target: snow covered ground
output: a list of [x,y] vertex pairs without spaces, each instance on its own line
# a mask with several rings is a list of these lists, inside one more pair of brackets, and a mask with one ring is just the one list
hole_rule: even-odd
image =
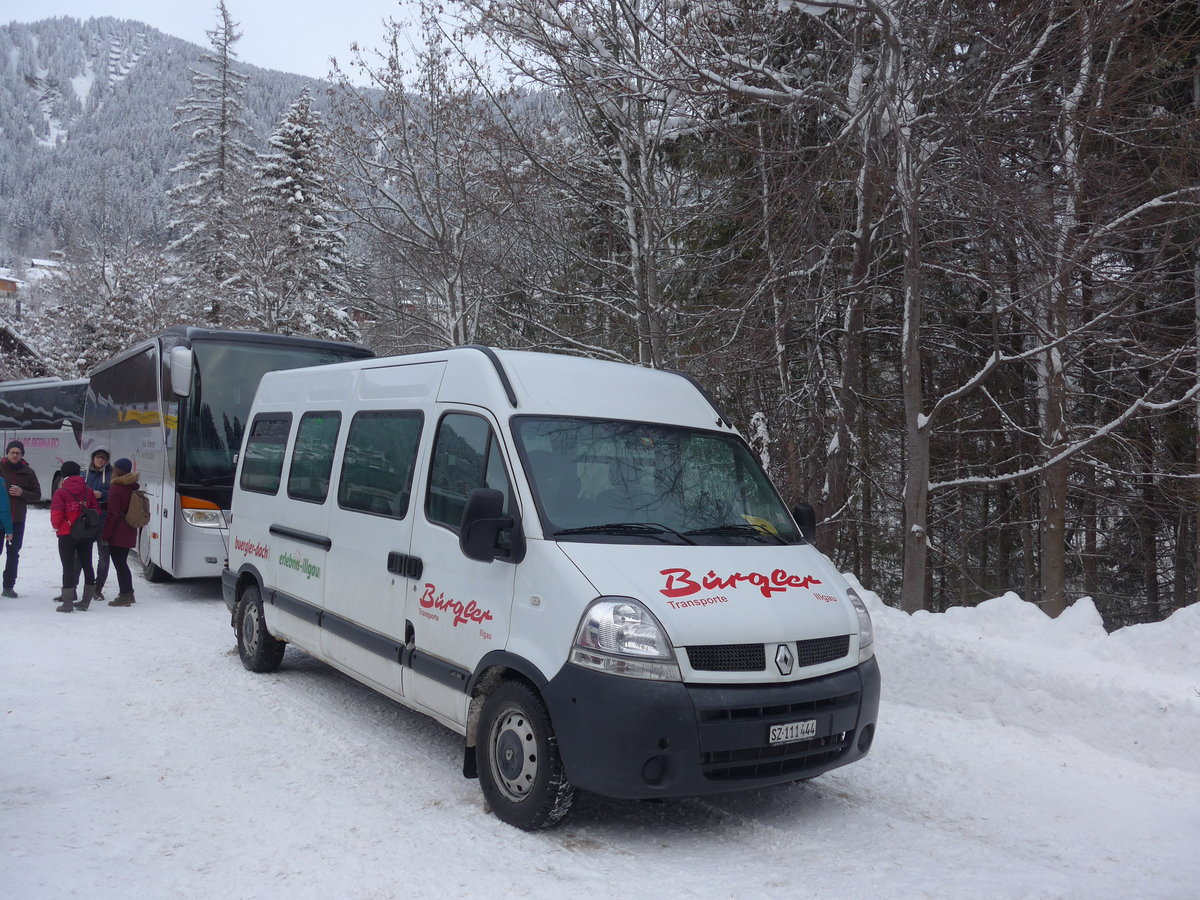
[[137,605],[62,615],[53,611],[59,568],[45,510],[31,512],[16,599],[0,601],[0,898],[297,898],[488,897],[559,898],[946,897],[1197,898],[1200,883],[1200,606],[1180,611],[1165,622],[1105,634],[1092,605],[1083,601],[1054,621],[1012,596],[943,615],[906,616],[871,599],[884,687],[878,738],[867,760],[800,785],[702,800],[639,803],[580,796],[571,815],[555,830],[524,834],[486,814],[476,782],[462,779],[460,738],[290,648],[279,673],[255,676],[241,667],[217,583],[137,584]]

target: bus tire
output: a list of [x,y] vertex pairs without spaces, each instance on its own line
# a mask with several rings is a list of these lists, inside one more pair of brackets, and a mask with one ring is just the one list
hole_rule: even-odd
[[496,816],[506,823],[525,830],[534,830],[554,825],[569,812],[574,796],[574,788],[567,779],[552,726],[544,703],[535,690],[522,681],[505,680],[487,697],[482,708],[476,754],[478,776],[485,799]]
[[280,666],[287,645],[270,635],[266,627],[260,593],[257,585],[249,584],[241,591],[234,618],[238,651],[244,667],[253,672],[272,672]]
[[142,563],[142,573],[145,580],[152,583],[163,583],[169,580],[169,577],[165,571],[154,563],[145,559]]

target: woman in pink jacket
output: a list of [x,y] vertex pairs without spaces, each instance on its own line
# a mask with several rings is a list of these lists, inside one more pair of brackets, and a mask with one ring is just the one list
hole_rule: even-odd
[[103,538],[109,545],[110,558],[117,577],[119,594],[107,605],[114,606],[131,606],[135,600],[128,560],[129,551],[137,544],[137,530],[125,521],[131,493],[139,488],[137,473],[133,469],[133,463],[127,458],[120,458],[112,464],[113,472],[103,533]]
[[[95,593],[95,576],[92,561],[92,547],[94,539],[77,539],[71,535],[72,526],[82,513],[83,507],[99,508],[93,492],[82,478],[79,464],[69,460],[61,466],[63,481],[51,500],[50,519],[58,539],[59,553],[63,571],[62,592],[56,600],[61,603],[56,609],[60,612],[71,612],[76,609],[87,610]],[[82,600],[77,601],[77,586],[80,569],[84,572],[84,592]]]

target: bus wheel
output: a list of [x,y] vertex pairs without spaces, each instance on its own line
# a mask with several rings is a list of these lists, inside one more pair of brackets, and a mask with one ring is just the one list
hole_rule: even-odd
[[254,672],[269,672],[279,668],[287,644],[270,635],[265,625],[262,604],[258,587],[252,584],[244,588],[240,595],[234,618],[239,655],[245,668]]
[[166,572],[154,563],[147,560],[142,562],[142,574],[146,581],[153,583],[162,583],[168,581],[169,577]]
[[526,831],[554,825],[568,813],[574,797],[574,788],[567,779],[549,717],[543,702],[536,692],[522,681],[504,681],[488,696],[483,705],[476,754],[478,775],[484,796],[492,810],[502,821]]

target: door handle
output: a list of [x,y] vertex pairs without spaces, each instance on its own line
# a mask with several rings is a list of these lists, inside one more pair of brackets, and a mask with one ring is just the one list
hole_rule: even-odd
[[389,552],[387,560],[387,570],[391,573],[416,580],[421,577],[423,570],[423,564],[420,558],[396,552]]

